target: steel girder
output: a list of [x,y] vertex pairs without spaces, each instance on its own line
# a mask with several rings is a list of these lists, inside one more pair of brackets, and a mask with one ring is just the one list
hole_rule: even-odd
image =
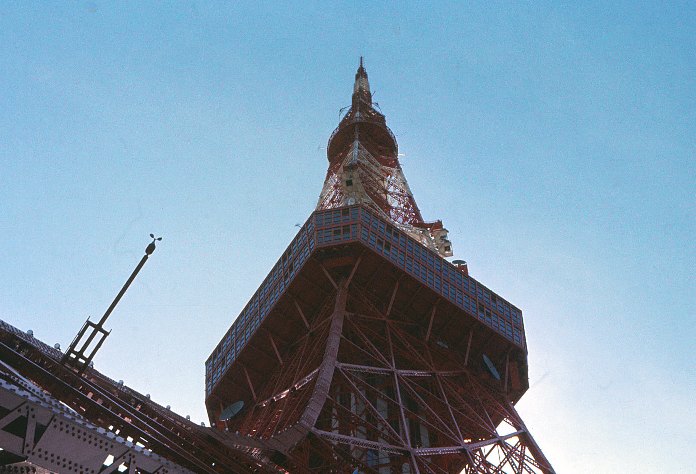
[[[0,372],[0,445],[5,452],[7,472],[37,472],[36,466],[40,466],[39,472],[65,472],[85,474],[95,473],[106,474],[117,472],[162,474],[171,473],[187,474],[193,472],[162,457],[142,446],[95,425],[48,394],[3,363]],[[10,471],[10,465],[16,469]]]

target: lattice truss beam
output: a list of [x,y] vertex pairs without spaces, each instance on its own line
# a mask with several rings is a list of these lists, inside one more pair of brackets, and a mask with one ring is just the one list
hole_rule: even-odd
[[304,311],[308,322],[307,333],[282,355],[283,364],[264,386],[255,387],[256,403],[233,428],[264,443],[267,447],[283,453],[286,468],[293,472],[334,472],[397,473],[481,473],[548,474],[554,472],[502,390],[473,367],[469,367],[460,353],[434,343],[421,325],[393,309],[390,302],[386,309],[380,301],[393,301],[393,297],[376,297],[365,289],[343,282],[312,315]]
[[[37,472],[36,465],[41,467],[38,472],[100,473],[105,474],[120,472],[150,474],[180,473],[185,474],[193,472],[151,452],[144,447],[93,424],[52,397],[4,364],[0,364],[0,451],[0,464],[7,466],[7,472]],[[5,472],[1,466],[0,472]]]

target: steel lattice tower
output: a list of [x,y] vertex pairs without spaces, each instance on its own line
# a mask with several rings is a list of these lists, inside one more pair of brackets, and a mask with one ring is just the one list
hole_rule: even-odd
[[469,276],[465,265],[454,266],[442,258],[453,254],[442,222],[425,223],[399,165],[397,143],[383,116],[373,105],[367,74],[361,61],[355,80],[351,106],[328,141],[329,168],[317,207],[209,358],[206,365],[206,401],[210,422],[234,438],[233,446],[253,446],[288,472],[385,473],[554,473],[513,406],[528,388],[526,343],[520,310]]

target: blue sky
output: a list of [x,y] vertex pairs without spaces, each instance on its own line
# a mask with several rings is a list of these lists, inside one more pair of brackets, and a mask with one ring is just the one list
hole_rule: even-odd
[[373,90],[399,143],[403,168],[425,219],[443,219],[458,257],[468,261],[472,275],[523,309],[528,338],[531,388],[517,408],[558,472],[689,472],[696,385],[694,237],[696,230],[696,6],[692,3],[625,2],[539,3],[402,3],[360,2],[257,5],[245,2],[5,2],[0,11],[0,317],[48,342],[67,345],[88,315],[101,316],[141,256],[151,231],[165,238],[106,326],[114,330],[96,360],[97,368],[195,420],[204,420],[202,364],[316,203],[327,166],[325,146],[341,108],[349,104],[353,74],[363,54]]

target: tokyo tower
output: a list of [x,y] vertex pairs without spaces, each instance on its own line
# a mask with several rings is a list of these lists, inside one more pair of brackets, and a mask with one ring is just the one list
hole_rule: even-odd
[[555,473],[514,407],[529,387],[525,332],[521,310],[470,276],[464,261],[448,262],[453,250],[442,221],[424,221],[401,167],[396,140],[373,100],[362,58],[355,77],[351,105],[330,137],[327,148],[328,172],[316,207],[205,363],[205,402],[211,427],[199,425],[101,373],[91,365],[94,355],[110,332],[103,325],[155,247],[155,238],[126,284],[98,324],[88,320],[65,353],[0,320],[0,472],[103,474],[122,472],[147,474],[200,473],[250,473],[443,474],[466,473],[551,474]]
[[441,221],[425,222],[399,165],[397,141],[373,102],[367,73],[361,60],[353,86],[352,103],[328,141],[327,152],[329,165],[319,204],[207,361],[207,406],[211,424],[266,452],[277,465],[291,472],[440,473],[554,473],[513,406],[528,388],[526,344],[521,310],[468,275],[465,262],[448,263],[443,257],[452,256],[452,247]]

